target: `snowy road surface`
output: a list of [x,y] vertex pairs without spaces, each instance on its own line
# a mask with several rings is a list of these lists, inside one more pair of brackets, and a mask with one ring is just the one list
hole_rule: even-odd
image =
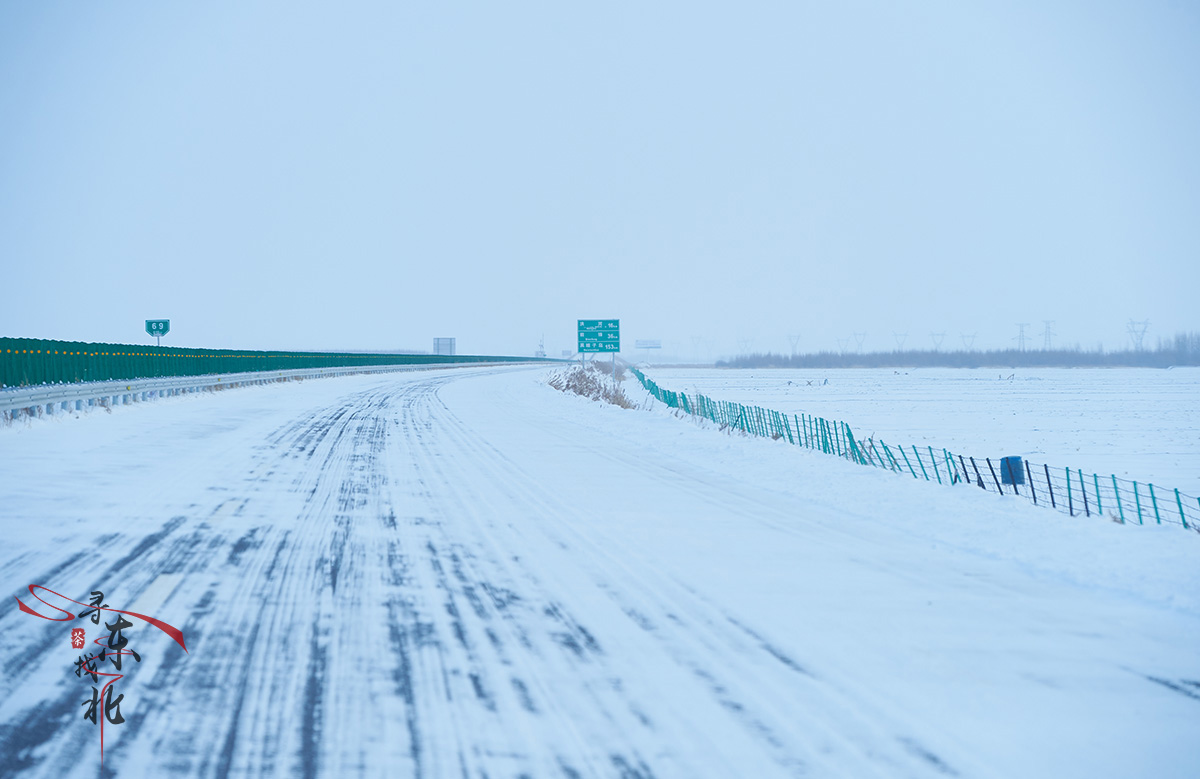
[[0,429],[0,519],[6,533],[0,568],[0,776],[93,777],[100,771],[99,727],[83,719],[91,680],[75,676],[68,630],[90,621],[51,622],[20,612],[13,594],[36,606],[26,587],[36,583],[83,602],[97,589],[111,606],[154,616],[184,630],[188,653],[142,621],[125,632],[142,662],[125,661],[121,725],[106,725],[103,773],[120,776],[709,777],[1200,776],[1200,536],[1177,528],[1133,527],[1062,515],[976,491],[919,484],[770,441],[737,438],[658,412],[604,406],[546,388],[543,370],[487,368],[320,380],[189,397]]

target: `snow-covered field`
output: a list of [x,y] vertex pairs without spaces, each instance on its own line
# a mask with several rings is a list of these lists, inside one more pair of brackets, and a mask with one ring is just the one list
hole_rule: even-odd
[[1038,462],[1157,485],[1200,496],[1200,368],[1146,369],[886,369],[738,370],[653,367],[646,374],[665,388],[774,409],[789,414],[804,413],[846,421],[858,435],[897,444],[942,447],[957,453],[994,458],[1016,454]]
[[[727,777],[1194,777],[1200,774],[1200,536],[1172,527],[1133,527],[1060,514],[976,490],[941,489],[774,441],[726,435],[653,409],[624,410],[556,392],[544,385],[545,369],[475,368],[412,374],[328,379],[185,397],[0,428],[0,590],[37,607],[25,588],[39,583],[81,601],[100,589],[111,606],[150,614],[184,629],[188,653],[141,621],[126,632],[142,662],[126,661],[122,724],[105,727],[105,770],[114,776]],[[99,762],[99,728],[82,719],[91,684],[74,676],[68,625],[34,618],[0,598],[0,776],[93,776]],[[856,421],[856,409],[805,403],[803,409]],[[727,396],[778,408],[792,390],[774,394]],[[697,388],[655,369],[664,387]]]

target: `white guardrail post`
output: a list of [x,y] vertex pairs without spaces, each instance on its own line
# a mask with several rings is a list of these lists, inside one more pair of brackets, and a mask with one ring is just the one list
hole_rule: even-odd
[[0,389],[0,410],[10,421],[23,411],[30,415],[37,415],[40,410],[49,415],[72,410],[78,411],[98,405],[122,405],[201,391],[231,388],[297,379],[319,378],[355,374],[395,372],[503,365],[529,365],[524,362],[473,362],[469,363],[454,363],[299,369],[114,381],[43,385]]

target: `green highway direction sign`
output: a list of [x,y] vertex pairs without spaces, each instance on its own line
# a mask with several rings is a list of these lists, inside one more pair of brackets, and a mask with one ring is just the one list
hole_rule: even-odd
[[620,352],[619,320],[612,319],[606,320],[582,320],[578,321],[578,352]]

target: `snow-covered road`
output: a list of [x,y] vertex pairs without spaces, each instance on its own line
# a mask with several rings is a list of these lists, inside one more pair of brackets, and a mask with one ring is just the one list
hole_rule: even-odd
[[[543,384],[545,369],[483,368],[341,378],[216,393],[0,429],[1,591],[36,606],[27,585],[40,584],[82,602],[97,589],[112,607],[152,615],[184,630],[188,653],[142,621],[125,632],[142,662],[125,661],[123,724],[105,726],[104,773],[118,776],[721,777],[830,776],[1200,776],[1200,538],[1196,533],[1072,518],[972,490],[932,487],[769,441],[734,438],[658,412],[623,410],[555,392]],[[99,767],[99,726],[82,719],[91,681],[75,677],[68,629],[92,622],[50,622],[25,614],[7,594],[0,610],[0,776],[93,776]]]

